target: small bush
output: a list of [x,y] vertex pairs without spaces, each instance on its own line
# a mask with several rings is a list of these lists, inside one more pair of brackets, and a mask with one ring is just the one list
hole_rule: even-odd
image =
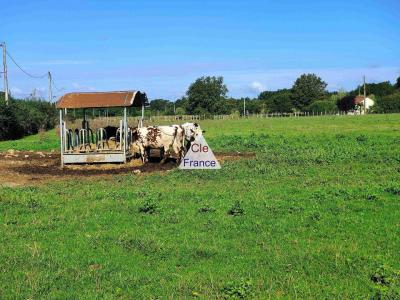
[[357,136],[356,138],[357,142],[362,143],[366,142],[368,140],[367,136],[366,136],[362,134],[362,135]]
[[345,139],[346,137],[346,135],[342,134],[336,134],[335,136],[337,140],[340,140],[338,141]]
[[34,211],[38,210],[41,206],[40,202],[36,199],[31,196],[30,196],[26,203],[27,207],[31,210]]
[[253,285],[251,280],[249,279],[242,279],[238,282],[229,282],[222,288],[221,292],[224,299],[245,299],[253,296],[254,294],[252,290],[253,289]]
[[149,214],[153,214],[157,212],[158,211],[158,207],[157,203],[156,203],[151,200],[146,200],[141,207],[138,208],[139,213]]
[[317,222],[315,221],[319,221],[321,220],[321,216],[319,212],[316,212],[314,213],[309,216],[309,220],[312,221]]
[[373,201],[378,200],[378,196],[375,194],[369,194],[365,196],[366,200]]
[[391,186],[391,187],[386,188],[385,191],[391,194],[399,196],[400,194],[400,187]]
[[241,205],[240,201],[236,201],[232,207],[228,210],[228,214],[230,215],[237,216],[242,215],[244,214],[244,210],[241,206]]
[[199,213],[208,213],[213,212],[216,210],[207,203],[205,204],[201,207],[198,210]]
[[390,266],[382,265],[377,268],[373,273],[370,278],[374,285],[374,294],[371,299],[400,299],[400,271],[392,269]]
[[162,249],[161,245],[155,240],[150,238],[137,238],[128,236],[124,234],[123,234],[116,240],[116,244],[124,249],[124,250],[129,251],[133,251],[135,250],[141,253],[146,256],[154,254],[161,251]]

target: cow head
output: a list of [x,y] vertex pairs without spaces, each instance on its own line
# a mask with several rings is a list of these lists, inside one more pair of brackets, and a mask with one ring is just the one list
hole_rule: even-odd
[[197,123],[186,123],[181,126],[184,128],[185,132],[185,137],[187,141],[193,142],[197,137],[202,135],[203,133],[203,132],[199,124]]

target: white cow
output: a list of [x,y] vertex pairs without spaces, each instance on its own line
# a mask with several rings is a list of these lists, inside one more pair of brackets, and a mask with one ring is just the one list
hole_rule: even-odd
[[171,149],[178,156],[178,160],[181,160],[184,150],[184,141],[185,131],[182,126],[176,125],[170,126],[152,126],[137,128],[133,133],[133,143],[139,150],[143,163],[148,162],[148,157],[147,150],[151,148],[156,149],[164,149],[164,154],[163,163],[171,154]]
[[[202,136],[205,131],[203,131],[198,123],[187,123],[189,122],[182,124],[181,126],[184,130],[185,134],[184,140],[185,138],[184,144],[185,148],[185,152],[190,148],[190,144],[199,136]],[[178,126],[180,125],[172,125],[174,126]]]

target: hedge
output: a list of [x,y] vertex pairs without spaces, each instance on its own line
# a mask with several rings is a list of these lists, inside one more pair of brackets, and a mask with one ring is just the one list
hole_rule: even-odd
[[4,99],[5,98],[0,96],[0,140],[4,140],[17,139],[27,135],[35,134],[39,132],[39,130],[47,130],[55,127],[57,113],[54,104],[45,101],[21,100],[10,99],[9,103],[7,106]]

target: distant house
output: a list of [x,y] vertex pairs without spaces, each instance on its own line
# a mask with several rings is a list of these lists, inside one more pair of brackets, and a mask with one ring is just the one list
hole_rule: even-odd
[[367,111],[368,112],[375,103],[371,98],[362,96],[357,96],[354,98],[354,102],[356,109],[354,110],[354,114],[364,114],[364,104]]

